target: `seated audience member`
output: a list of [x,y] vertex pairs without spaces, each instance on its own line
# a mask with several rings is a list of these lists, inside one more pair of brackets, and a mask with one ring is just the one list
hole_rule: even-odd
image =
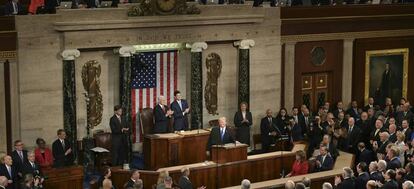
[[326,146],[323,146],[323,144],[320,148],[320,155],[317,156],[316,161],[316,170],[319,171],[324,171],[331,170],[333,167],[334,162],[332,157],[328,154]]
[[127,182],[127,183],[124,184],[124,188],[127,189],[129,189],[134,188],[134,184],[136,184],[140,179],[140,174],[138,170],[131,170],[130,173],[130,178]]
[[375,160],[375,157],[372,151],[366,148],[365,144],[362,142],[361,141],[358,145],[359,154],[357,159],[357,163],[363,162],[367,165],[368,165],[372,162],[371,161]]
[[365,189],[367,183],[370,179],[370,177],[367,171],[368,171],[368,167],[366,163],[365,162],[361,162],[356,166],[357,174],[358,175],[355,180],[355,185],[356,189]]
[[298,183],[295,185],[295,189],[306,189],[305,185],[302,183]]
[[414,183],[411,181],[405,181],[402,185],[402,189],[414,189]]
[[40,166],[35,163],[35,155],[33,151],[29,152],[28,153],[28,161],[27,161],[23,164],[22,171],[23,175],[30,174],[33,176],[41,176],[41,173]]
[[1,160],[4,163],[0,164],[0,176],[4,176],[7,178],[8,182],[7,189],[13,189],[18,188],[18,183],[16,182],[20,179],[19,178],[16,168],[13,165],[13,161],[11,156],[6,155],[4,156],[3,156]]
[[51,152],[50,148],[46,147],[46,143],[43,138],[39,138],[36,140],[36,144],[39,146],[35,149],[35,160],[37,164],[39,164],[42,169],[44,169],[51,168],[53,165],[53,161],[52,150]]
[[285,184],[285,189],[295,189],[295,184],[292,180],[288,180]]
[[370,180],[381,181],[381,183],[384,179],[381,172],[378,171],[378,163],[374,161],[370,163],[369,166]]
[[306,159],[306,155],[304,151],[300,150],[296,152],[296,159],[293,164],[292,167],[292,171],[287,175],[285,176],[288,177],[300,175],[303,175],[308,173],[309,166],[307,161]]
[[0,189],[6,189],[6,188],[8,185],[8,179],[4,176],[0,176]]
[[341,177],[337,176],[335,178],[335,183],[336,189],[350,189],[355,188],[355,182],[353,177],[353,173],[352,169],[348,167],[344,167],[343,169],[343,173],[342,174],[343,180],[341,180]]
[[376,181],[372,180],[369,180],[366,185],[366,189],[377,189],[377,185]]
[[302,183],[305,185],[306,189],[310,189],[311,184],[311,180],[307,177],[305,177],[302,179]]
[[394,170],[400,168],[401,168],[401,163],[398,157],[399,155],[398,150],[395,146],[393,147],[392,147],[388,150],[387,155],[387,156],[389,160],[389,162],[387,162],[387,168],[385,169],[390,169]]
[[60,167],[69,166],[73,164],[73,156],[71,144],[66,138],[66,132],[62,129],[57,130],[58,139],[54,141],[52,145],[52,149],[54,160],[54,167]]
[[243,181],[242,179],[241,185],[241,189],[250,189],[250,185],[251,185],[250,181],[248,179],[244,179]]
[[44,0],[31,0],[30,3],[28,10],[28,13],[33,15],[34,14],[40,14],[44,12]]
[[406,170],[402,168],[400,168],[396,170],[396,177],[395,179],[398,185],[398,187],[399,189],[402,188],[402,185],[405,180],[406,182],[405,178],[406,174]]
[[385,180],[384,184],[380,187],[383,189],[398,189],[398,185],[396,181],[395,182],[395,178],[396,174],[394,170],[390,169],[391,170],[387,170],[384,174],[383,172],[383,176]]
[[332,185],[330,184],[332,183],[326,182],[324,184],[323,182],[322,189],[333,189]]
[[273,112],[269,109],[267,109],[266,112],[266,117],[263,118],[262,117],[260,126],[261,134],[262,148],[263,152],[269,152],[269,149],[271,145],[275,143],[276,139],[277,136],[280,135],[276,126],[276,122],[275,118],[272,117]]
[[22,172],[23,166],[28,160],[27,159],[27,150],[24,149],[24,145],[22,141],[21,140],[17,140],[14,142],[15,148],[15,149],[12,153],[12,157],[14,167],[15,166],[18,173],[21,178],[23,176]]
[[103,189],[114,189],[114,187],[113,187],[111,179],[110,180],[111,175],[111,171],[110,167],[104,167],[102,176],[100,180],[99,184],[102,188]]
[[23,178],[20,189],[39,189],[44,188],[41,185],[41,179],[39,177],[35,177],[31,174],[26,174]]
[[18,0],[9,0],[4,6],[4,14],[7,16],[17,15],[21,15],[24,14],[24,10],[21,4]]
[[[193,186],[189,178],[190,172],[189,168],[188,167],[184,167],[181,171],[182,175],[179,180],[179,183],[178,184],[181,189],[192,189],[193,187]],[[198,187],[198,189],[204,189],[207,187],[201,186],[203,187]]]
[[218,127],[213,127],[210,134],[207,146],[208,153],[210,151],[212,146],[215,145],[225,144],[229,143],[233,143],[235,142],[234,138],[227,127],[227,122],[225,117],[221,117],[218,119],[219,125]]
[[157,182],[156,189],[161,189],[165,188],[165,186],[164,182],[165,178],[169,176],[169,175],[168,171],[161,171],[159,174]]

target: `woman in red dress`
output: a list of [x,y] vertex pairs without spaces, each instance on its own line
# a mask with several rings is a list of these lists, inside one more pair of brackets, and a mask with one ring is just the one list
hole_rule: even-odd
[[53,160],[52,151],[48,148],[46,146],[44,139],[40,138],[39,137],[36,141],[36,143],[38,146],[39,147],[35,149],[35,162],[39,164],[42,169],[47,168],[51,168],[53,164]]
[[296,159],[292,166],[292,171],[287,175],[285,176],[288,177],[300,175],[303,175],[308,173],[309,166],[307,161],[306,159],[306,155],[304,151],[300,150],[296,152]]

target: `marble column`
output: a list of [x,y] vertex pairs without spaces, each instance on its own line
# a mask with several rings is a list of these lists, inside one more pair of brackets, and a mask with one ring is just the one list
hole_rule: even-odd
[[202,65],[202,51],[208,48],[207,43],[203,42],[196,42],[188,46],[191,48],[191,98],[190,103],[191,103],[190,107],[191,111],[191,129],[202,128],[203,124],[203,89],[202,76],[203,78]]
[[285,45],[285,53],[284,62],[285,66],[284,75],[285,76],[284,81],[284,89],[285,87],[284,94],[285,108],[290,109],[294,106],[294,95],[295,97],[294,91],[295,71],[294,69],[295,65],[295,46],[296,42],[286,42]]
[[[118,49],[119,56],[119,83],[119,89],[120,103],[124,110],[123,114],[128,127],[132,129],[132,117],[131,84],[131,77],[132,65],[131,58],[135,52],[136,51],[134,47],[132,46],[124,46]],[[132,149],[132,142],[130,136],[128,139],[128,145],[127,149],[129,149],[129,151],[127,156],[127,160],[129,163],[131,159]]]
[[132,116],[131,118],[132,112],[131,107],[131,73],[132,69],[131,64],[131,58],[135,52],[136,51],[134,47],[132,46],[123,46],[117,50],[119,54],[119,83],[119,88],[120,104],[123,108],[124,112],[123,113],[127,122],[129,126],[131,126]]
[[[61,55],[63,59],[63,103],[64,129],[68,137],[68,140],[72,143],[73,149],[78,149],[76,148],[77,142],[77,135],[76,112],[76,92],[75,69],[75,58],[80,57],[80,51],[76,49],[67,49],[62,52]],[[76,150],[74,150],[74,154],[76,155]]]
[[352,75],[353,55],[353,43],[354,39],[344,39],[343,44],[343,64],[342,91],[342,101],[346,104],[350,103],[352,100]]
[[255,44],[254,40],[248,39],[244,40],[234,42],[234,45],[239,47],[239,53],[238,78],[238,103],[237,108],[241,102],[245,102],[249,104],[250,100],[250,47],[253,47]]

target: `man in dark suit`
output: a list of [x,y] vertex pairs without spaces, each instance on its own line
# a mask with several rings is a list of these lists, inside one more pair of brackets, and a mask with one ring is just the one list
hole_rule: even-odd
[[395,180],[396,174],[395,170],[390,169],[388,170],[383,174],[385,181],[386,182],[382,185],[381,189],[398,189],[398,184]]
[[382,120],[377,119],[375,122],[375,129],[371,132],[370,137],[370,141],[372,145],[375,143],[380,144],[381,142],[380,137],[380,133],[384,132],[385,130],[383,126],[383,124]]
[[4,14],[8,16],[16,15],[20,15],[24,14],[24,11],[22,6],[19,2],[18,0],[9,0],[4,6]]
[[122,116],[123,111],[122,106],[118,105],[117,104],[114,108],[114,114],[110,119],[111,137],[112,135],[111,141],[112,139],[112,164],[113,166],[122,165],[127,160],[125,154],[128,154],[127,149],[128,144],[127,137],[129,130],[126,121]]
[[328,154],[327,147],[323,145],[321,145],[320,148],[320,155],[317,156],[316,161],[316,169],[319,173],[319,171],[324,171],[331,170],[333,167],[334,162],[332,156]]
[[344,167],[343,169],[343,173],[342,174],[343,180],[341,180],[341,177],[337,176],[335,178],[335,183],[336,189],[351,189],[355,188],[355,182],[353,177],[353,173],[352,169],[348,167]]
[[369,109],[373,109],[374,107],[374,98],[373,97],[369,97],[368,102],[368,103],[365,107],[364,105],[363,111],[368,112]]
[[357,127],[361,130],[361,134],[360,138],[361,138],[360,140],[366,144],[369,144],[370,138],[370,133],[372,132],[371,128],[372,129],[369,124],[368,116],[367,112],[362,112],[360,117],[362,118],[360,119],[355,123]]
[[323,137],[322,144],[326,146],[330,155],[331,155],[334,160],[336,159],[339,154],[339,153],[335,144],[332,142],[331,137],[330,135],[326,134]]
[[406,103],[401,107],[402,111],[397,112],[396,115],[396,120],[398,125],[401,125],[403,120],[408,120],[409,124],[412,124],[414,120],[414,115],[410,110],[410,104],[408,103]]
[[307,134],[307,132],[312,121],[312,119],[310,115],[309,109],[306,108],[302,110],[299,114],[298,119],[298,123],[302,130],[303,135]]
[[351,116],[348,120],[347,130],[348,134],[345,140],[347,145],[346,150],[351,153],[355,154],[357,150],[357,144],[358,144],[360,140],[361,130],[356,126],[355,125],[355,119],[352,117]]
[[269,108],[266,112],[266,117],[262,118],[260,126],[261,131],[261,135],[262,147],[263,152],[268,152],[271,144],[275,143],[276,137],[276,136],[280,135],[280,130],[278,133],[278,129],[275,125],[276,121],[272,116],[273,113],[272,112]]
[[410,127],[409,128],[409,124],[408,120],[403,120],[402,123],[402,131],[405,135],[405,142],[406,144],[411,143],[412,138],[411,134],[412,136],[412,131]]
[[382,173],[378,171],[378,163],[374,161],[369,164],[369,168],[370,180],[379,181],[383,181],[384,179]]
[[130,189],[134,188],[134,186],[140,179],[140,175],[139,171],[134,169],[130,171],[130,175],[131,175],[129,180],[124,185],[124,189]]
[[356,120],[359,120],[360,117],[359,112],[357,101],[353,100],[351,103],[351,107],[346,111],[346,114],[348,114]]
[[34,176],[39,176],[43,175],[41,173],[40,167],[39,165],[35,163],[35,154],[32,150],[31,152],[28,152],[28,161],[27,161],[23,164],[22,171],[23,175],[30,174],[32,174]]
[[345,113],[343,106],[342,100],[341,102],[340,100],[337,104],[336,108],[337,109],[333,110],[333,113],[336,119],[337,117],[338,119],[338,115],[340,112],[344,112]]
[[387,156],[389,160],[387,163],[387,169],[390,169],[395,170],[399,168],[401,168],[401,163],[398,157],[399,156],[398,149],[396,147],[392,147],[388,150],[387,155]]
[[60,167],[69,166],[73,164],[73,150],[70,142],[66,138],[66,133],[64,129],[60,129],[57,131],[58,139],[54,141],[52,145],[52,149],[54,160],[54,167]]
[[14,142],[15,148],[15,150],[13,151],[11,156],[13,161],[13,165],[14,165],[19,175],[19,176],[23,176],[22,172],[23,166],[28,160],[27,157],[27,150],[24,150],[24,145],[22,141],[21,140],[17,140]]
[[386,154],[386,148],[388,144],[390,144],[389,138],[389,134],[387,132],[384,132],[380,133],[380,143],[377,143],[373,145],[373,147],[374,151],[377,153],[377,157],[378,155],[385,156]]
[[0,164],[0,176],[4,176],[6,177],[8,181],[8,187],[7,185],[6,189],[18,189],[19,187],[19,182],[18,184],[19,177],[16,169],[13,165],[13,161],[11,156],[10,156],[7,155],[2,158],[3,164]]
[[56,7],[58,7],[60,3],[60,0],[45,0],[45,12],[49,14],[56,14]]
[[[187,116],[189,113],[190,109],[186,100],[182,99],[180,91],[175,91],[174,93],[175,99],[171,104],[171,109],[174,113],[173,112],[174,122],[173,127],[174,131],[177,131],[188,130],[188,120]],[[191,128],[194,129],[198,129],[196,128]]]
[[390,137],[389,135],[389,140],[391,143],[395,143],[397,140],[397,135],[396,130],[397,132],[397,126],[394,124],[390,124],[389,127],[389,133]]
[[235,141],[233,133],[230,133],[230,131],[227,127],[227,122],[225,117],[220,117],[218,120],[219,127],[213,127],[210,133],[209,139],[208,142],[207,147],[208,153],[211,149],[212,145],[222,145],[230,143],[234,143]]
[[[193,187],[192,183],[189,178],[190,172],[189,168],[187,167],[183,167],[181,171],[182,175],[179,179],[179,183],[178,184],[180,189],[193,189]],[[202,188],[206,188],[204,187],[199,187]]]
[[373,152],[365,147],[365,144],[362,142],[361,141],[358,145],[359,154],[357,158],[357,163],[359,163],[363,162],[367,165],[368,165],[372,162],[371,161],[375,160],[375,157]]
[[368,167],[366,163],[364,162],[359,162],[356,167],[358,175],[356,179],[355,180],[355,185],[356,189],[364,189],[366,188],[366,184],[370,179],[370,177],[367,171],[368,171]]
[[166,107],[167,102],[164,96],[160,96],[159,98],[158,96],[158,103],[154,108],[154,117],[155,123],[153,132],[154,134],[163,133],[168,133],[170,129],[169,128],[170,120],[174,113],[174,111],[168,109],[167,105]]

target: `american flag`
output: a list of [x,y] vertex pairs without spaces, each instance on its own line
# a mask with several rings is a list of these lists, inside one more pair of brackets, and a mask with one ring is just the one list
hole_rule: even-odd
[[153,108],[157,101],[157,97],[161,96],[165,96],[169,105],[174,99],[174,91],[177,90],[177,68],[178,64],[177,57],[178,51],[174,50],[175,51],[148,52],[140,53],[135,55],[135,60],[132,64],[132,89],[131,93],[132,107],[132,120],[134,127],[133,131],[135,143],[141,142],[142,136],[142,131],[139,119],[139,112],[144,108]]

